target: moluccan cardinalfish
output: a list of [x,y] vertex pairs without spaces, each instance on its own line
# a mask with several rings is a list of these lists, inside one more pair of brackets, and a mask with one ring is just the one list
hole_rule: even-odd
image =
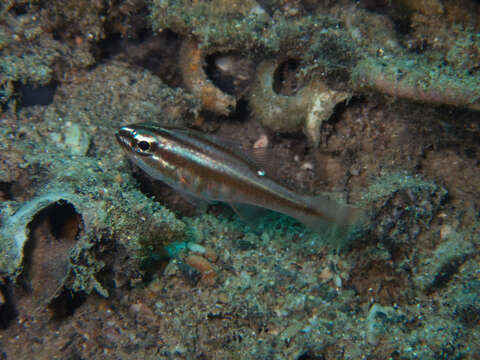
[[224,140],[189,128],[170,127],[147,123],[142,123],[122,127],[116,135],[118,141],[130,159],[151,177],[165,183],[189,197],[209,201],[220,201],[228,203],[241,217],[251,217],[253,209],[257,207],[268,209],[291,216],[315,231],[324,230],[325,223],[331,223],[346,227],[357,219],[357,209],[339,204],[324,197],[300,195],[289,189],[270,177],[267,171],[246,152]]

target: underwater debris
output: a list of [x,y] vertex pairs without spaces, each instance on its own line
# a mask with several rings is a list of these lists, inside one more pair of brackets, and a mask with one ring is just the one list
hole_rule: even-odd
[[74,248],[82,246],[77,243],[79,234],[84,230],[84,219],[77,209],[82,208],[80,197],[66,192],[51,192],[39,196],[25,203],[14,213],[10,215],[11,209],[7,206],[2,210],[2,214],[10,214],[0,230],[0,274],[9,279],[16,288],[15,308],[24,316],[29,316],[43,310],[48,306],[54,317],[60,317],[74,309],[84,298],[71,285],[73,266],[72,259]]
[[320,130],[323,122],[329,118],[332,114],[336,105],[346,101],[352,96],[348,93],[331,89],[322,81],[317,79],[311,81],[299,90],[296,94],[289,96],[276,93],[274,89],[274,74],[276,70],[282,62],[275,60],[268,60],[258,65],[256,79],[253,85],[250,100],[250,106],[256,119],[257,119],[265,126],[276,132],[296,132],[302,129],[309,141],[314,146],[318,146],[320,139]]
[[28,226],[29,230],[29,238],[24,248],[23,267],[19,282],[28,289],[31,296],[29,300],[33,309],[38,309],[50,303],[59,296],[70,275],[71,267],[70,259],[71,251],[75,246],[83,226],[81,216],[76,211],[72,204],[64,201],[57,201],[38,212]]
[[[53,139],[59,148],[66,149],[77,155],[82,155],[93,149],[98,153],[103,152],[107,154],[111,152],[110,144],[102,140],[111,136],[111,126],[105,124],[115,124],[127,118],[132,122],[138,122],[150,120],[181,126],[187,126],[194,122],[200,107],[199,101],[185,90],[179,88],[175,89],[168,86],[160,79],[149,71],[135,68],[120,62],[112,62],[107,64],[100,65],[91,70],[88,77],[76,83],[62,84],[59,88],[56,104],[47,108],[44,117],[45,121],[50,123],[50,129],[45,134]],[[93,125],[97,129],[94,133],[90,131]]]
[[20,93],[21,103],[24,106],[44,105],[48,105],[52,103],[57,85],[56,81],[44,86],[35,87],[28,85],[20,85],[18,89]]
[[[96,206],[82,196],[66,191],[51,191],[36,197],[26,202],[14,212],[8,204],[1,210],[1,214],[7,218],[0,229],[0,273],[13,280],[17,280],[26,275],[25,269],[40,266],[43,261],[33,260],[36,256],[34,242],[41,252],[47,252],[40,257],[46,259],[51,255],[56,255],[49,262],[57,265],[44,274],[55,274],[50,279],[58,283],[54,292],[51,287],[48,292],[42,295],[42,288],[37,288],[42,298],[52,300],[66,281],[71,270],[73,274],[73,283],[68,285],[73,292],[81,291],[88,293],[94,290],[106,297],[108,293],[95,278],[95,274],[105,265],[102,261],[92,261],[89,254],[84,253],[85,248],[83,243],[76,243],[77,232],[88,233],[100,219],[101,215]],[[48,221],[47,225],[37,226],[32,222],[46,217]],[[35,233],[36,229],[45,230],[41,238],[45,238],[49,241],[43,242],[38,240],[39,234]],[[44,250],[49,247],[58,250],[61,254],[49,254],[54,250]],[[74,259],[79,257],[82,253],[83,263],[75,263]],[[60,280],[56,277],[63,273]],[[60,212],[56,211],[60,204]],[[71,239],[66,242],[62,238]]]
[[[54,192],[39,196],[27,202],[14,213],[9,215],[0,232],[1,251],[0,272],[4,273],[15,278],[21,273],[23,267],[24,255],[24,249],[31,235],[29,225],[37,214],[46,208],[56,203],[64,201],[71,204],[78,209],[81,203],[81,198],[73,194],[67,193]],[[11,210],[5,207],[2,212],[7,215]]]
[[[333,190],[353,201],[368,191],[367,207],[374,212],[366,234],[343,253],[333,254],[325,245],[324,235],[313,234],[292,220],[274,214],[255,229],[213,206],[209,214],[179,219],[159,202],[167,200],[157,192],[154,198],[144,184],[147,178],[122,155],[111,134],[120,124],[162,120],[176,126],[191,125],[198,102],[190,92],[179,89],[178,67],[165,64],[154,74],[139,67],[119,64],[104,54],[117,38],[111,35],[111,21],[97,22],[107,36],[106,42],[83,41],[96,55],[100,65],[82,70],[76,66],[53,71],[60,85],[51,105],[2,113],[0,132],[1,173],[0,190],[1,225],[28,199],[46,187],[72,192],[83,201],[73,204],[85,223],[79,238],[70,259],[74,285],[66,284],[63,292],[88,294],[92,286],[85,280],[87,271],[111,292],[107,300],[93,294],[68,318],[51,322],[46,311],[26,319],[12,311],[9,301],[18,304],[9,293],[14,284],[7,278],[0,286],[6,301],[0,309],[0,329],[9,326],[0,336],[0,358],[86,358],[197,358],[200,354],[221,359],[240,357],[253,358],[324,359],[373,357],[387,359],[458,359],[476,356],[479,312],[478,237],[470,242],[466,236],[478,228],[478,125],[473,112],[439,108],[400,101],[392,105],[369,95],[347,105],[336,120],[322,123],[321,137],[330,134],[321,152],[306,148],[304,139],[274,137],[276,159],[295,158],[295,162],[283,162],[280,173],[303,176],[297,184],[308,191]],[[385,32],[374,21],[349,28],[341,13],[359,20],[358,11],[367,2],[299,1],[262,1],[276,25],[237,11],[228,19],[212,12],[217,4],[227,7],[236,1],[148,0],[147,5],[164,8],[164,19],[174,25],[183,6],[185,24],[173,43],[168,40],[156,49],[179,49],[180,38],[196,37],[207,57],[206,76],[223,91],[229,94],[209,72],[209,63],[228,70],[231,58],[222,57],[229,52],[260,61],[281,56],[303,58],[300,80],[318,78],[343,91],[356,61],[349,61],[350,53],[340,44],[352,34],[347,47],[380,62],[387,59],[375,56],[376,45],[393,58],[403,50],[391,51],[384,44],[410,38],[402,30]],[[208,122],[205,127],[219,126],[222,134],[241,134],[244,143],[252,145],[262,131],[249,112],[241,112],[241,120]],[[208,260],[217,273],[213,287],[203,281],[201,269],[185,256],[193,253]],[[400,175],[366,189],[384,171],[417,173],[436,181],[430,186]],[[166,259],[154,266],[168,241],[190,242],[165,269]],[[30,7],[49,7],[50,2],[13,0],[18,17],[30,18]],[[447,238],[456,257],[437,256],[447,236],[446,222],[467,241]],[[65,273],[62,257],[59,272],[41,299],[52,298]],[[54,35],[57,40],[70,42],[84,21]],[[288,7],[298,12],[287,25],[281,11]],[[431,56],[412,46],[408,55],[415,59]],[[178,54],[173,50],[162,55],[172,65]],[[72,143],[80,150],[76,156],[60,143]],[[423,291],[418,282],[434,283],[433,292]],[[142,29],[155,23],[148,8],[142,14],[153,19],[140,25]],[[443,208],[444,191],[437,183],[447,187],[451,195]],[[433,257],[446,266],[428,265],[425,260]],[[118,9],[138,1],[111,2]],[[62,140],[69,123],[78,127]],[[105,7],[98,15],[111,19],[109,7]],[[217,261],[207,255],[210,247],[218,253]],[[322,16],[331,17],[334,24],[326,27]],[[174,76],[169,88],[159,80]],[[382,12],[375,17],[383,24],[388,16]],[[416,279],[423,271],[434,275],[430,278]],[[307,16],[319,26],[305,26]],[[291,32],[292,27],[301,28],[301,36]],[[446,217],[435,215],[441,205]],[[210,49],[222,49],[218,59]],[[127,14],[120,25],[131,23]],[[74,135],[85,133],[87,142]],[[174,277],[161,270],[175,270]],[[461,72],[465,67],[448,65]],[[375,92],[369,86],[362,94]],[[381,0],[369,4],[393,3]]]
[[207,76],[203,67],[205,60],[205,54],[198,42],[192,39],[185,39],[181,47],[179,57],[179,64],[184,84],[194,95],[200,99],[202,108],[222,115],[227,115],[236,108],[236,101],[234,97],[225,93],[216,86]]
[[75,123],[73,124],[68,122],[65,124],[64,137],[63,142],[59,142],[59,146],[63,146],[66,150],[70,152],[74,155],[86,155],[90,145],[91,141],[88,134],[81,125]]
[[271,18],[255,0],[238,1],[218,0],[208,2],[184,0],[150,0],[148,5],[151,24],[154,32],[161,32],[168,29],[184,36],[194,35],[202,44],[209,48],[213,44],[227,47],[231,49],[252,49],[254,45],[264,41],[275,42],[279,37],[271,38],[273,34],[262,36],[267,28],[273,24]]

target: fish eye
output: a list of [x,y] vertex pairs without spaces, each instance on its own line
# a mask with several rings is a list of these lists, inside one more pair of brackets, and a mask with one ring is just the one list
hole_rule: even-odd
[[137,145],[138,147],[141,151],[148,151],[150,148],[150,143],[144,140],[143,140],[139,142],[138,143]]

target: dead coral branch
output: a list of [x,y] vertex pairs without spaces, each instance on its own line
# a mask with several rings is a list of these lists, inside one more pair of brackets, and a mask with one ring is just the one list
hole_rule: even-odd
[[459,74],[451,70],[445,70],[439,67],[427,66],[409,61],[398,61],[385,64],[368,59],[359,63],[354,69],[352,75],[353,87],[360,91],[369,88],[387,95],[413,101],[436,105],[448,105],[468,108],[472,110],[480,111],[480,77],[475,75]]

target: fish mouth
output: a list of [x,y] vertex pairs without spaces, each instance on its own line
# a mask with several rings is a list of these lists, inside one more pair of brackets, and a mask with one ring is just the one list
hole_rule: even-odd
[[132,142],[133,138],[133,133],[131,128],[127,127],[122,127],[115,135],[116,138],[118,143],[120,144],[123,149],[127,151],[131,151]]

